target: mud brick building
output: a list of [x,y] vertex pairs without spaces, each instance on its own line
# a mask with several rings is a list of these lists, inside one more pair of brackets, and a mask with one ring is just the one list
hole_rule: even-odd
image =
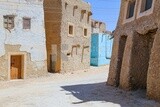
[[106,32],[106,24],[103,22],[92,19],[91,26],[92,31],[91,29],[92,33],[102,33]]
[[11,0],[13,1],[5,0],[1,0],[0,3],[0,56],[0,80],[21,79],[40,76],[45,74],[47,73],[46,50],[44,23],[44,19],[43,2],[39,0],[25,1],[27,0]]
[[110,69],[108,81],[108,84],[115,86],[118,86],[123,89],[130,90],[134,89],[145,88],[147,91],[147,96],[152,99],[160,100],[160,53],[160,11],[159,13],[160,5],[160,1],[158,0],[121,0],[121,7],[119,19],[114,35],[114,42],[113,51]]
[[91,25],[91,18],[92,12],[91,14],[90,4],[87,3],[81,0],[44,0],[45,21],[46,36],[47,42],[46,41],[47,47],[47,55],[48,71],[53,72],[65,72],[79,70],[85,69],[90,67],[90,45]]

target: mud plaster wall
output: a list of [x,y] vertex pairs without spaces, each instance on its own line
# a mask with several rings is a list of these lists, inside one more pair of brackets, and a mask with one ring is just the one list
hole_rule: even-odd
[[152,49],[152,53],[151,53],[149,66],[147,78],[147,94],[149,98],[154,99],[160,101],[160,63],[159,65],[160,59],[160,54],[159,56],[160,46],[159,42],[160,40],[160,29],[158,29],[155,36],[154,43]]
[[[0,15],[0,36],[1,34],[0,43],[0,58],[1,62],[4,67],[1,66],[1,71],[0,75],[2,76],[1,79],[7,79],[7,74],[8,66],[6,63],[9,61],[6,57],[9,51],[10,52],[25,52],[27,55],[27,63],[26,78],[30,77],[33,73],[33,76],[46,73],[46,45],[45,41],[46,41],[45,37],[44,22],[43,3],[44,2],[36,0],[32,1],[27,1],[23,0],[19,1],[15,0],[10,1],[6,0],[1,0],[0,3],[0,10],[1,8]],[[14,23],[15,25],[14,29],[10,31],[5,29],[3,25],[3,16],[6,15],[15,15]],[[30,17],[31,19],[31,28],[32,29],[28,30],[23,29],[23,17]]]
[[130,69],[131,73],[132,77],[131,76],[131,81],[132,89],[142,88],[146,88],[147,82],[147,74],[149,63],[150,56],[151,52],[151,49],[153,44],[154,36],[156,32],[151,33],[150,31],[149,33],[148,33],[144,35],[142,35],[135,33],[133,40],[133,44],[131,58],[131,71]]
[[[61,55],[60,57],[61,51],[61,38],[60,34],[61,30],[62,11],[62,4],[61,0],[44,0],[44,4],[45,20],[45,24],[46,36],[47,56],[47,61],[48,71],[53,72],[59,72],[61,69]],[[57,56],[56,56],[57,58],[55,60],[55,67],[56,68],[52,69],[52,61],[51,63],[52,57],[50,56],[54,53],[51,51],[55,51],[56,50],[52,49],[52,45],[56,45],[57,47],[57,52],[55,52]]]
[[[147,12],[145,12],[143,16],[140,16],[138,12],[138,8],[140,4],[140,0],[137,0],[137,4],[135,8],[135,13],[134,20],[126,23],[124,23],[125,11],[125,4],[126,0],[122,0],[121,3],[121,7],[119,19],[114,35],[115,39],[114,40],[113,51],[109,75],[108,82],[110,85],[117,86],[117,85],[126,90],[145,87],[144,82],[146,85],[147,93],[148,97],[153,99],[160,100],[160,94],[159,96],[160,90],[160,85],[159,87],[160,81],[160,77],[159,68],[160,70],[159,63],[159,51],[158,51],[160,46],[158,42],[159,36],[160,18],[159,20],[160,15],[159,11],[160,7],[160,1],[158,0],[153,0],[153,9],[151,13],[147,14]],[[120,69],[118,69],[119,64],[119,60],[120,60],[118,56],[119,52],[119,45],[120,37],[124,35],[128,36],[127,37],[125,49],[122,61],[122,65]],[[150,49],[144,47],[148,47],[146,40],[148,41],[149,39],[144,40],[149,36],[148,32],[153,32],[152,36],[154,36],[153,47]],[[118,72],[122,73],[121,74],[119,82],[121,83],[117,84],[118,78]],[[137,76],[142,72],[145,74],[141,77]],[[144,55],[144,51],[150,51],[152,52],[148,52]],[[143,79],[139,80],[141,79],[139,78],[145,78]],[[138,84],[138,80],[139,82],[141,84]],[[147,71],[147,75],[146,77],[146,73]],[[145,36],[147,37],[142,37]],[[146,55],[149,54],[151,55]]]
[[[91,12],[91,8],[89,4],[81,0],[62,0],[62,15],[61,34],[61,48],[62,46],[61,55],[62,60],[61,58],[62,63],[61,66],[61,70],[64,72],[72,71],[86,69],[90,67],[90,45],[91,27],[91,16],[89,16],[89,22],[87,21],[89,12]],[[68,34],[68,25],[69,23],[73,24],[74,28],[74,33],[73,37],[69,37]],[[71,52],[73,45],[78,45],[81,47],[77,47],[77,53],[76,55],[76,50],[74,47],[72,54],[74,56],[68,55],[66,54]],[[86,14],[85,12],[84,15],[82,19],[81,18],[81,12],[82,10],[86,10]],[[84,35],[84,28],[88,30],[87,32],[87,36],[85,38]],[[78,8],[74,10],[74,16],[73,13],[73,9],[77,4]],[[84,48],[84,53],[82,53],[83,47],[87,47],[86,46],[89,48]],[[65,3],[68,3],[67,7],[65,9]],[[83,56],[83,60],[82,58]]]

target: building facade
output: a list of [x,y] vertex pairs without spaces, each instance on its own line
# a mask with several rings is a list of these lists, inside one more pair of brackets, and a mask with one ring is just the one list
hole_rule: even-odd
[[91,37],[91,65],[94,66],[100,66],[110,64],[111,55],[112,49],[113,39],[111,35],[110,34],[100,33],[93,33]]
[[99,66],[106,65],[110,63],[111,53],[112,49],[113,39],[111,35],[112,33],[106,30],[106,24],[103,22],[95,20],[92,19],[91,26],[92,31],[91,38],[91,59],[90,64],[93,66]]
[[131,90],[142,88],[146,89],[147,91],[147,96],[152,99],[159,100],[160,100],[160,64],[159,66],[160,58],[160,24],[160,14],[159,10],[160,6],[160,1],[158,0],[121,0],[121,7],[119,19],[116,29],[114,33],[114,39],[113,52],[111,62],[110,71],[109,73],[108,84],[122,88],[122,89]]
[[19,1],[15,0],[10,1],[6,0],[1,0],[0,3],[0,36],[1,34],[0,43],[0,65],[1,63],[0,70],[0,80],[22,79],[43,75],[47,73],[46,64],[46,49],[44,23],[43,1],[38,0],[30,1],[23,0]]
[[47,55],[48,71],[53,72],[66,72],[85,69],[90,67],[90,45],[91,25],[91,18],[92,12],[91,14],[90,4],[87,3],[82,0],[44,0],[45,21],[46,34],[47,42],[46,41],[47,47]]
[[90,64],[93,66],[100,66],[110,64],[111,54],[112,50],[113,40],[112,34],[111,32],[106,30],[106,24],[103,22],[95,20],[92,19],[91,26],[92,31],[91,38],[91,60]]

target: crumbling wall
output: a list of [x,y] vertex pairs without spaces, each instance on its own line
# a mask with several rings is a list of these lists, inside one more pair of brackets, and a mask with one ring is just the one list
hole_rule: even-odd
[[160,63],[159,65],[160,59],[159,53],[160,49],[160,42],[159,44],[160,38],[160,30],[158,29],[155,35],[154,43],[152,49],[150,59],[148,72],[147,79],[147,95],[150,99],[154,99],[160,101]]
[[[160,100],[160,94],[159,89],[160,91],[159,80],[160,76],[159,69],[160,69],[159,62],[159,48],[160,44],[158,43],[159,39],[159,21],[160,13],[158,12],[160,8],[160,1],[156,0],[153,0],[153,7],[149,10],[143,13],[138,13],[140,10],[141,5],[140,4],[141,0],[137,1],[136,0],[135,12],[133,17],[132,20],[125,20],[126,4],[127,0],[122,0],[121,3],[121,7],[120,14],[116,29],[114,33],[114,38],[115,36],[112,55],[109,75],[108,81],[107,83],[114,86],[118,86],[123,89],[128,90],[136,89],[141,88],[146,88],[147,92],[147,96],[152,99]],[[125,48],[122,60],[122,65],[120,64],[121,60],[119,56],[119,52],[123,53],[123,49],[120,48],[120,45],[123,45],[120,41],[122,35],[127,35],[127,39]],[[120,72],[120,77],[119,75]]]
[[91,24],[92,33],[105,33],[106,31],[106,24],[103,22],[102,22],[95,20],[92,19]]
[[[45,74],[46,72],[46,49],[45,44],[46,46],[45,40],[44,21],[43,6],[43,2],[41,1],[27,1],[23,0],[19,1],[15,0],[10,1],[6,0],[4,0],[0,2],[0,10],[1,8],[0,15],[0,36],[1,34],[0,43],[0,61],[3,66],[0,69],[1,72],[0,77],[1,80],[7,80],[9,74],[8,70],[10,65],[8,63],[9,61],[8,56],[8,52],[12,53],[13,52],[24,52],[28,54],[27,58],[30,59],[26,64],[27,68],[30,68],[25,71],[29,74],[25,76],[27,78],[33,73],[37,75],[38,77],[38,74]],[[12,30],[8,30],[4,28],[3,20],[4,22],[3,16],[5,15],[13,15],[15,16],[14,21],[15,26]],[[23,17],[30,17],[31,19],[31,29],[23,29]],[[34,3],[32,4],[27,4],[29,3]],[[18,45],[18,49],[16,48]],[[11,47],[14,46],[16,47]]]

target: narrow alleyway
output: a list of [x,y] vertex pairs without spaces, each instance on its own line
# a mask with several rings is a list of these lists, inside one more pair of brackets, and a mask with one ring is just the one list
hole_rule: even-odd
[[49,74],[48,76],[40,78],[23,80],[4,82],[0,82],[1,87],[0,92],[0,101],[1,107],[160,107],[160,105],[154,101],[148,100],[145,97],[145,91],[141,90],[134,92],[126,92],[114,87],[108,86],[106,84],[108,68],[110,68],[107,66],[103,66],[98,68],[91,67],[91,69],[83,71],[78,71],[74,73],[60,74]]

